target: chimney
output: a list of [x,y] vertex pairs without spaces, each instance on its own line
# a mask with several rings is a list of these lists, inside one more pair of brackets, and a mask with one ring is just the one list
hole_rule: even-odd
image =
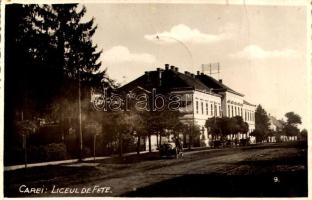
[[170,66],[170,69],[173,70],[174,70],[175,66]]
[[197,71],[197,75],[200,75],[200,71]]
[[195,73],[194,75],[192,72],[191,77],[195,78]]
[[201,73],[201,75],[206,75],[203,73]]
[[157,68],[158,76],[158,82],[159,80],[158,84],[159,88],[162,84],[162,72],[160,68]]
[[165,70],[168,70],[169,68],[169,64],[165,64]]
[[222,79],[219,79],[219,83],[223,83]]
[[187,75],[190,73],[187,71],[184,72],[186,76]]
[[179,70],[179,68],[177,67],[175,67],[175,71],[178,72]]
[[145,71],[145,74],[148,82],[150,79],[149,72],[147,71]]

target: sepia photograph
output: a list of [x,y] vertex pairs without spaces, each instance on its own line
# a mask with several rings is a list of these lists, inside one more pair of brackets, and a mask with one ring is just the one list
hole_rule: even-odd
[[270,3],[264,0],[220,1],[91,1],[51,2],[6,0],[1,3],[1,109],[3,177],[3,198],[76,197],[150,197],[258,198],[302,197],[308,200],[308,139],[311,127],[311,2],[298,0],[294,1],[276,0]]

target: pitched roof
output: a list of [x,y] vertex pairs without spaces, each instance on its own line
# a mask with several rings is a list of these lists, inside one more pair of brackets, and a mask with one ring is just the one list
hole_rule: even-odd
[[[168,91],[186,89],[184,90],[188,90],[190,89],[203,91],[212,93],[211,92],[212,88],[210,88],[207,86],[202,82],[190,74],[184,74],[174,70],[168,69],[169,70],[158,69],[158,71],[151,71],[145,72],[145,74],[132,81],[125,85],[120,88],[120,90],[130,90],[134,88],[135,87],[139,86],[147,90],[153,90],[151,89],[156,88],[159,90]],[[161,78],[159,78],[159,73],[161,73]]]
[[249,105],[252,106],[257,106],[255,105],[250,103],[245,100],[243,100],[243,104]]
[[278,120],[274,117],[270,115],[268,116],[272,124],[279,128],[283,128],[283,124],[279,121],[281,120]]
[[210,76],[203,74],[199,74],[201,75],[196,75],[196,78],[200,80],[202,82],[207,86],[214,89],[213,90],[213,91],[218,93],[219,92],[227,91],[232,93],[243,97],[244,95],[234,90],[217,80]]

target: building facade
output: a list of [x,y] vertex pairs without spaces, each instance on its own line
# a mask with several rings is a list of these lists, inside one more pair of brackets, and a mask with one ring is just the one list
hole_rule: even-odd
[[212,136],[208,134],[208,130],[205,126],[206,120],[213,117],[228,117],[241,116],[245,122],[247,122],[249,126],[248,134],[243,135],[241,134],[238,135],[239,139],[249,138],[253,140],[249,135],[255,128],[255,112],[256,106],[246,101],[243,94],[239,93],[222,83],[222,80],[217,80],[203,73],[197,72],[196,75],[186,71],[182,74],[177,67],[166,64],[164,69],[158,68],[154,71],[146,71],[145,74],[123,86],[118,90],[126,91],[130,91],[137,87],[144,88],[144,90],[152,92],[154,90],[163,94],[179,95],[181,104],[179,108],[180,112],[184,114],[180,119],[182,123],[196,125],[200,129],[205,146],[209,146]]

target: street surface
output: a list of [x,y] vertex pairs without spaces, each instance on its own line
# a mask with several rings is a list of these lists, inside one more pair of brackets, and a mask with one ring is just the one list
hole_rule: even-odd
[[[112,158],[101,161],[70,164],[59,166],[50,166],[5,172],[5,196],[17,197],[24,196],[30,196],[34,197],[43,196],[115,196],[142,197],[231,197],[289,197],[293,196],[302,197],[307,196],[307,157],[306,147],[294,144],[269,144],[264,145],[226,149],[214,149],[202,151],[185,152],[183,159],[160,159],[157,153],[129,156],[122,158]],[[43,188],[41,192],[29,192],[32,188]]]

